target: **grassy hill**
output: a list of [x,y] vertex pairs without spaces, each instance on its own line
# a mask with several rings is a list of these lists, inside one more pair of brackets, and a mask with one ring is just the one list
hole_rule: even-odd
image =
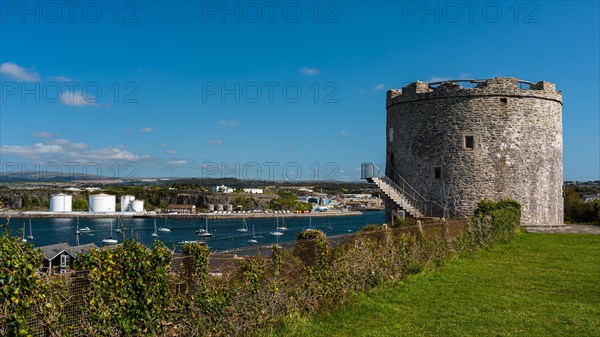
[[290,319],[281,326],[275,335],[282,336],[600,336],[600,235],[521,234],[509,243],[496,245],[490,249],[453,261],[438,269],[410,277],[403,282],[381,288],[367,294],[359,295],[337,311],[308,319]]

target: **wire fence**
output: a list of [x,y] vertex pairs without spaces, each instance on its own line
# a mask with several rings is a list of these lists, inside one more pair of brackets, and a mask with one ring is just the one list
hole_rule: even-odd
[[[85,336],[82,328],[86,321],[87,303],[84,296],[91,286],[88,270],[74,270],[64,274],[55,274],[43,275],[44,282],[59,284],[60,291],[56,293],[60,307],[53,313],[44,317],[34,315],[30,317],[27,324],[33,336],[52,336],[48,328],[50,321],[54,324],[60,324],[63,331],[70,331],[70,335],[79,336]],[[222,287],[227,287],[232,280],[229,276],[234,274],[239,266],[238,261],[252,256],[273,257],[273,244],[241,248],[210,254],[208,260],[209,271],[211,276],[210,282],[220,282]],[[468,225],[466,221],[454,220],[456,221],[435,221],[408,227],[388,228],[389,233],[395,236],[406,234],[416,237],[420,234],[429,240],[438,239],[450,242]],[[199,284],[194,279],[196,271],[195,262],[191,256],[178,255],[171,258],[171,277],[169,281],[169,295],[174,298],[198,291]],[[386,231],[376,230],[370,231],[362,231],[350,234],[327,237],[329,247],[333,249],[345,245],[367,240],[378,242],[385,239]],[[304,264],[284,266],[284,273],[291,275],[301,274],[304,270],[307,257],[299,253],[309,247],[313,240],[298,240],[278,243],[279,248],[291,254],[296,254]],[[233,301],[242,305],[251,299],[252,294],[241,292]]]

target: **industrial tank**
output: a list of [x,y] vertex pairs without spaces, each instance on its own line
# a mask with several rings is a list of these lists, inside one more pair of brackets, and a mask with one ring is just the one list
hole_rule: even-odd
[[89,195],[89,211],[98,213],[101,212],[115,212],[116,199],[116,195],[100,194],[95,195]]
[[135,197],[131,195],[125,195],[121,197],[121,207],[120,205],[121,212],[127,212],[131,211],[131,204],[135,199]]
[[142,200],[133,200],[130,204],[130,206],[129,211],[134,212],[144,212],[144,201]]
[[72,210],[72,196],[70,195],[59,193],[61,194],[56,194],[51,196],[50,201],[50,211],[53,212],[71,212]]

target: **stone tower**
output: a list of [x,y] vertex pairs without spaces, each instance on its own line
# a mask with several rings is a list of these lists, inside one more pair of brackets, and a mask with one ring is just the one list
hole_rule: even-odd
[[[496,78],[486,80],[465,80],[431,83],[415,82],[399,90],[390,90],[387,94],[387,128],[386,175],[397,183],[402,179],[426,198],[444,207],[448,216],[462,217],[471,215],[480,199],[498,200],[512,198],[522,204],[522,224],[529,226],[563,226],[562,93],[556,89],[554,84],[543,81],[536,83],[521,81],[515,78]],[[388,215],[394,204],[388,202]]]

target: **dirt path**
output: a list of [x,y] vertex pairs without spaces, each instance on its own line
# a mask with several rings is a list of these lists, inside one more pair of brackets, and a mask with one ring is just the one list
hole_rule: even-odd
[[533,233],[547,233],[570,234],[600,234],[600,226],[590,225],[585,225],[565,224],[564,226],[558,227],[524,227],[528,232]]

